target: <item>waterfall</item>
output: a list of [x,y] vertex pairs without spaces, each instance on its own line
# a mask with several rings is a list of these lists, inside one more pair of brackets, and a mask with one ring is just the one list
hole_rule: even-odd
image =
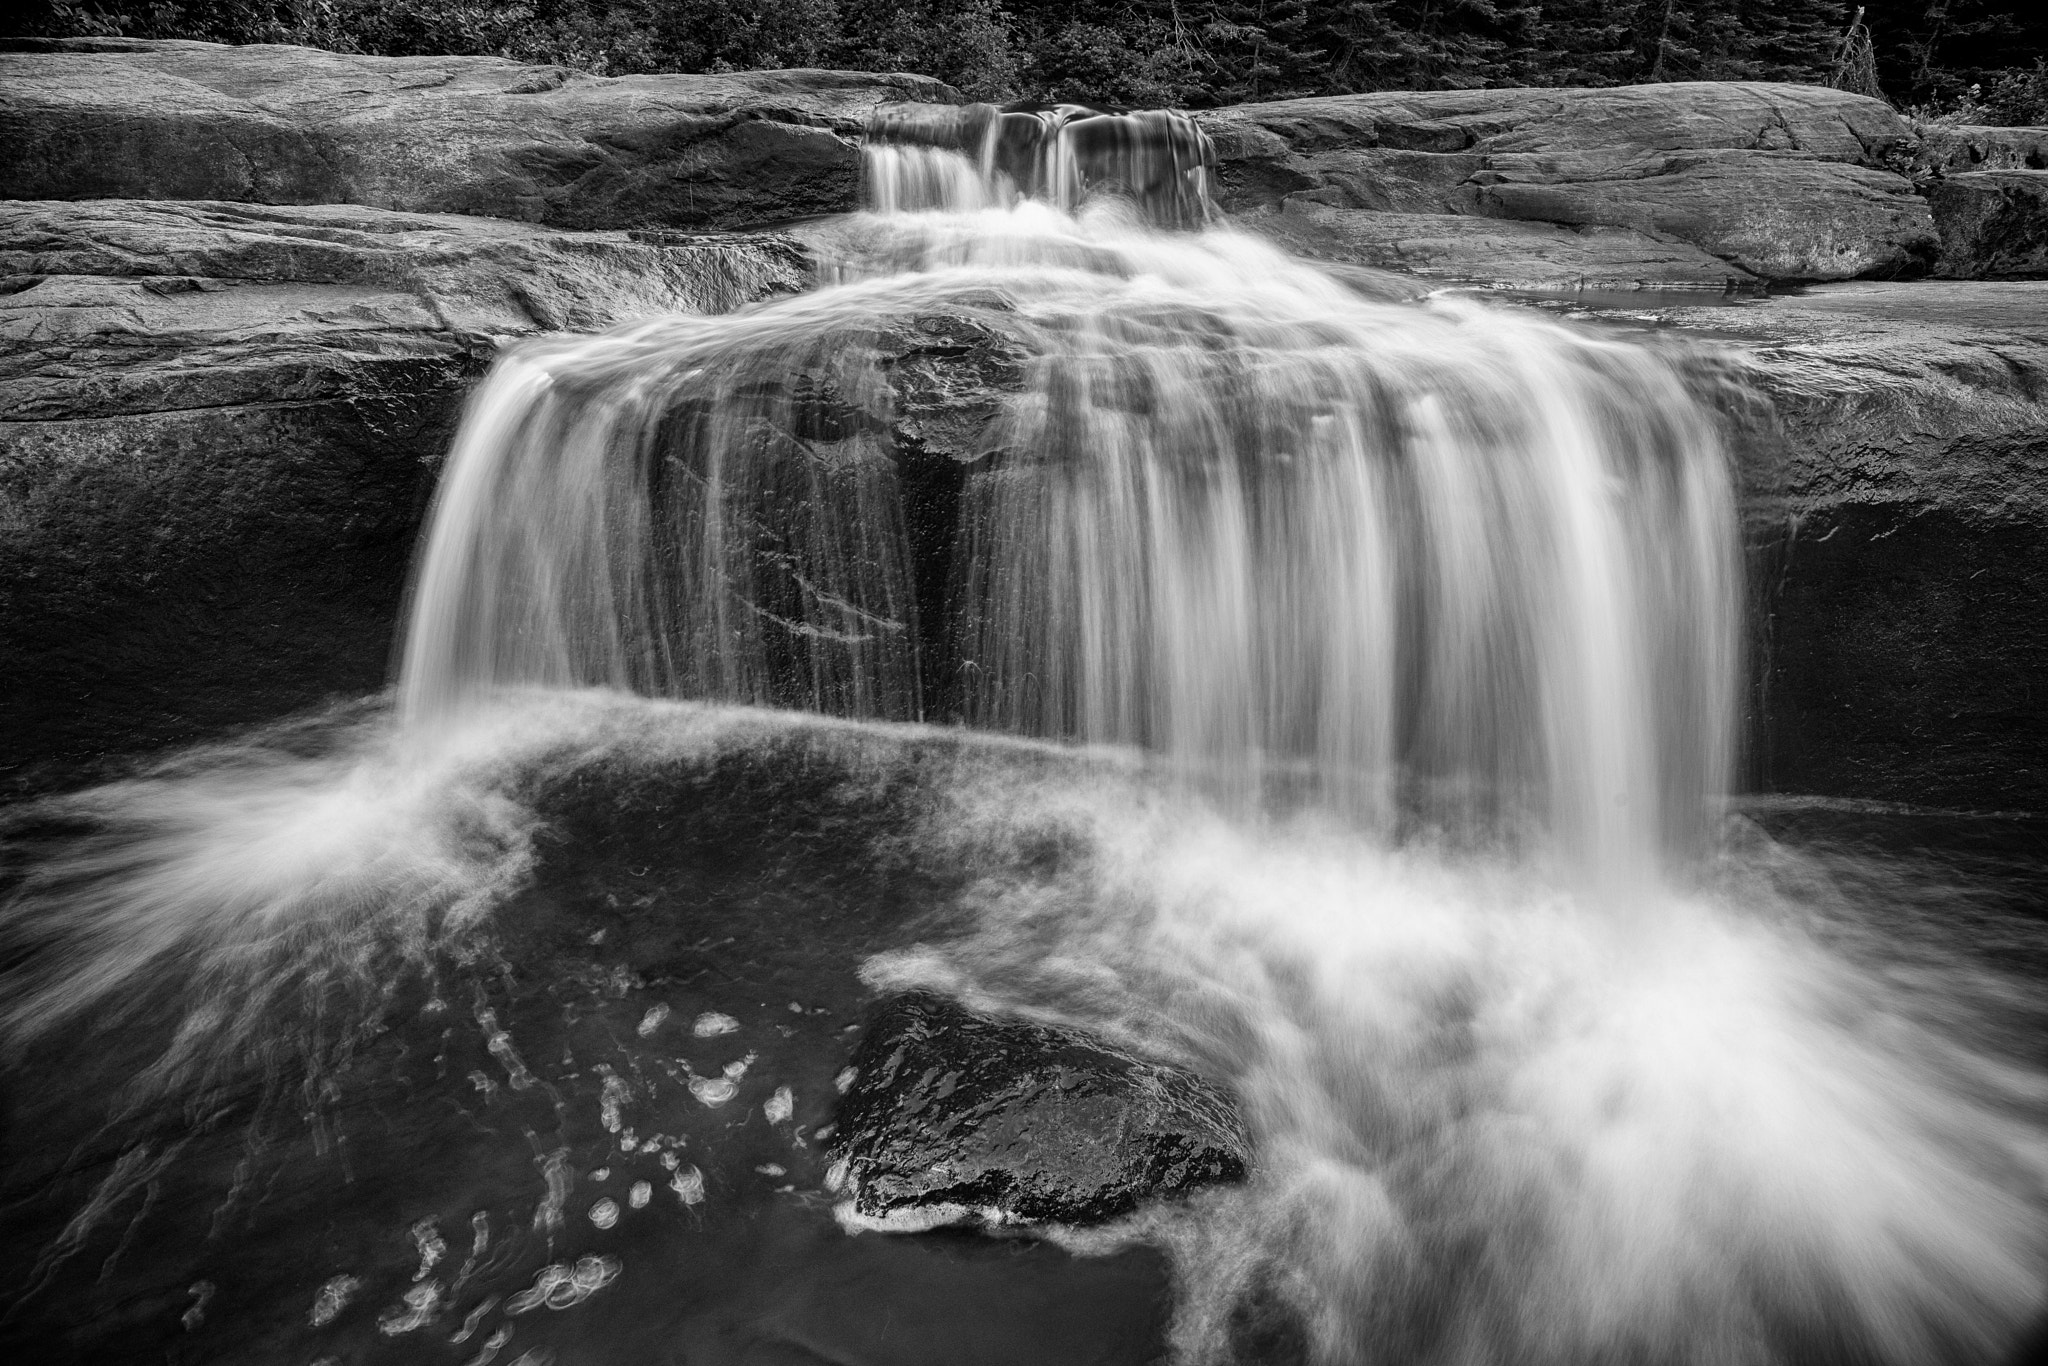
[[1250,1177],[1089,1230],[1037,1230],[1084,1254],[1154,1248],[1173,1284],[1113,1291],[1182,1366],[1297,1360],[1331,1366],[1910,1366],[2001,1362],[2037,1318],[2048,1279],[2048,1102],[2039,917],[1908,861],[1786,847],[1720,810],[1735,742],[1740,584],[1730,471],[1713,420],[1660,349],[1359,272],[1337,279],[1207,212],[1208,145],[1184,116],[976,107],[882,110],[869,149],[870,212],[815,226],[817,289],[748,308],[519,344],[478,388],[442,478],[414,580],[397,692],[208,747],[0,819],[0,1064],[18,1060],[29,1157],[8,1198],[44,1220],[13,1243],[48,1325],[154,1318],[166,1351],[338,1360],[440,1339],[469,1355],[861,1359],[1004,1301],[1089,1323],[1056,1288],[1114,1263],[994,1250],[840,1236],[828,1137],[854,1023],[875,992],[910,987],[1082,1029],[1227,1085],[1255,1144]]
[[[1391,832],[1408,822],[1545,833],[1577,859],[1618,870],[1697,837],[1729,777],[1738,597],[1730,487],[1712,422],[1654,353],[1500,308],[1366,295],[1233,229],[1168,232],[1203,195],[1207,142],[1184,117],[1005,112],[885,109],[869,154],[874,212],[842,235],[820,291],[722,317],[672,317],[610,335],[531,344],[503,363],[477,397],[444,481],[418,579],[401,689],[407,716],[425,726],[500,688],[593,685],[888,719],[926,719],[1154,751],[1210,790],[1241,804],[1284,790]],[[951,534],[920,544],[906,529],[906,468],[934,459],[906,438],[891,327],[932,315],[966,321],[1016,352],[1016,373],[954,461],[964,484]],[[951,565],[946,593],[920,602],[915,580],[935,554]]]

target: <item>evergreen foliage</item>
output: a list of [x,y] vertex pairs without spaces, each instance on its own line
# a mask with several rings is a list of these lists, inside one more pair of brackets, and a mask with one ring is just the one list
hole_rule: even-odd
[[487,53],[573,66],[602,74],[818,66],[927,72],[983,99],[1083,100],[1111,106],[1191,106],[1360,90],[1508,85],[1605,85],[1658,80],[1735,79],[1803,81],[1882,90],[1919,113],[2010,120],[2048,118],[2048,5],[2018,0],[1866,0],[1860,31],[1843,0],[44,0],[26,32],[199,38],[229,42],[297,42],[340,50],[390,54]]

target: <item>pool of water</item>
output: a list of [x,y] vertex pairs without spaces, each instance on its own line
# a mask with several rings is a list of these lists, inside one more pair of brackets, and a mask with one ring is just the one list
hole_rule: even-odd
[[[1130,756],[754,712],[601,699],[525,717],[433,771],[391,759],[378,707],[345,709],[199,754],[128,784],[9,812],[8,1030],[0,1217],[10,1259],[0,1337],[15,1360],[934,1363],[1201,1360],[1500,1360],[1523,1326],[1462,1346],[1431,1315],[1489,1314],[1545,1276],[1521,1253],[1497,1265],[1445,1244],[1434,1288],[1373,1274],[1363,1215],[1320,1228],[1352,1251],[1342,1287],[1277,1284],[1304,1266],[1256,1224],[1373,1124],[1310,1161],[1261,1098],[1278,1064],[1244,1040],[1274,1026],[1241,965],[1299,974],[1295,1025],[1329,1066],[1433,1096],[1436,1076],[1468,1078],[1438,1100],[1505,1104],[1471,1067],[1522,1066],[1482,1026],[1520,992],[1557,993],[1523,1028],[1602,997],[1568,945],[1607,952],[1566,904],[1491,887],[1475,910],[1470,872],[1423,857],[1361,863],[1326,831],[1251,831],[1149,792]],[[1104,1236],[853,1235],[834,1218],[825,1129],[864,1010],[881,989],[915,980],[994,1006],[1079,1022],[1232,1080],[1267,1127],[1265,1171],[1247,1191],[1178,1207]],[[2005,983],[2038,983],[2048,962],[2048,868],[2041,820],[1777,799],[1750,803],[1731,828],[1731,857],[1808,908],[1793,943],[1870,966],[1870,981],[1951,974],[1915,1000],[1972,1012],[1954,974],[1975,963]],[[1318,943],[1384,965],[1330,990],[1287,942],[1257,938],[1264,897],[1326,908],[1432,896],[1362,941],[1319,927]],[[1395,1096],[1345,1101],[1419,1129],[1387,1151],[1398,1172],[1406,1141],[1463,1182],[1474,1213],[1501,1199],[1496,1161]],[[1688,1000],[1709,1033],[1675,1034],[1670,1047],[1747,1067],[1810,1040],[1805,1016],[1763,1017],[1764,1054],[1713,1036],[1750,1018]],[[1681,1162],[1639,1153],[1619,1190],[1685,1183],[1683,1162],[1722,1153],[1717,1136],[1680,1127]],[[1925,1194],[1920,1172],[1860,1156],[1850,1108],[1820,1115],[1817,1132],[1907,1195]],[[1697,943],[1737,980],[1764,971],[1746,932],[1700,920]],[[1389,1188],[1429,1238],[1465,1224],[1439,1207],[1450,1190],[1414,1177]],[[1540,1251],[1572,1197],[1535,1173],[1544,1199],[1514,1198]],[[2037,1068],[2043,1035],[2020,1030],[1969,1055]],[[1745,1359],[1884,1360],[1855,1346],[1807,1357],[1790,1348],[1807,1325]],[[1422,1030],[1373,1015],[1367,997],[1446,1013]],[[1582,1054],[1635,1086],[1677,1055],[1624,1060]],[[2031,1017],[2010,1002],[1969,1016],[1985,1035]],[[1551,1280],[1560,1299],[1587,1293],[1597,1257]],[[1667,1338],[1631,1360],[1701,1360],[1690,1343]],[[1361,1326],[1333,1336],[1312,1321],[1317,1303]],[[1392,1077],[1346,1048],[1403,1052]],[[1529,950],[1557,960],[1533,976],[1504,963]],[[117,912],[149,887],[148,922]],[[1547,1063],[1524,1082],[1569,1089]],[[1231,1271],[1266,1257],[1266,1280]]]

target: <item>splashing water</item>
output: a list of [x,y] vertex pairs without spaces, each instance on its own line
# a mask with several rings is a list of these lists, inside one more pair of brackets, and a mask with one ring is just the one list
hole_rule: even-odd
[[[84,1017],[102,1025],[175,964],[185,1017],[153,1083],[165,1093],[251,1048],[296,993],[332,979],[370,994],[394,955],[425,965],[488,917],[545,857],[529,799],[538,771],[631,784],[705,753],[755,754],[765,772],[797,731],[846,765],[849,787],[921,794],[914,828],[875,839],[872,856],[953,876],[956,934],[875,958],[863,970],[1097,1030],[1235,1086],[1257,1138],[1258,1172],[1245,1188],[1150,1212],[1081,1248],[1155,1240],[1170,1249],[1179,1283],[1172,1345],[1185,1362],[1722,1363],[1997,1361],[2048,1285],[2048,1083],[2030,1046],[2038,989],[1880,926],[1879,906],[1725,817],[1738,678],[1739,583],[1730,475],[1711,419],[1665,357],[1523,314],[1339,281],[1236,230],[1204,224],[1210,159],[1198,129],[1173,116],[1068,110],[884,110],[868,164],[875,211],[831,228],[813,294],[520,348],[496,368],[470,404],[417,568],[394,721],[367,718],[311,756],[287,737],[195,753],[165,771],[37,808],[3,927],[25,963],[0,1017],[12,1050]],[[901,724],[848,724],[654,699],[830,712],[863,723],[942,721],[1088,748],[963,737],[946,763],[916,749],[935,732]],[[682,1209],[716,1205],[705,1171],[670,1160]]]
[[[973,867],[975,931],[950,944],[877,957],[863,971],[878,989],[927,988],[1089,1029],[1232,1079],[1253,1124],[1260,1167],[1249,1187],[1140,1217],[1120,1236],[1155,1239],[1174,1249],[1181,1296],[1174,1337],[1180,1360],[1463,1363],[1984,1362],[2005,1360],[2014,1332],[2040,1306],[2048,1255],[2043,1193],[2048,1174],[2048,1084],[2039,1069],[2039,990],[1943,949],[1916,955],[1869,943],[1868,906],[1848,903],[1805,858],[1748,833],[1685,887],[1657,886],[1627,919],[1581,888],[1533,874],[1526,861],[1419,841],[1388,850],[1318,816],[1257,829],[1110,781],[1051,785],[1011,780],[962,785],[933,823],[938,854]],[[1954,904],[1938,900],[1914,914],[1948,917]],[[1046,848],[1070,851],[1048,874]]]

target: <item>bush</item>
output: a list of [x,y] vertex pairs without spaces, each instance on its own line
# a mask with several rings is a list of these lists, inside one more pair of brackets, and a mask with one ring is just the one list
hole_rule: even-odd
[[2048,60],[2037,59],[2032,69],[2012,69],[1994,74],[1982,86],[1982,102],[1989,122],[2010,126],[2048,125]]

